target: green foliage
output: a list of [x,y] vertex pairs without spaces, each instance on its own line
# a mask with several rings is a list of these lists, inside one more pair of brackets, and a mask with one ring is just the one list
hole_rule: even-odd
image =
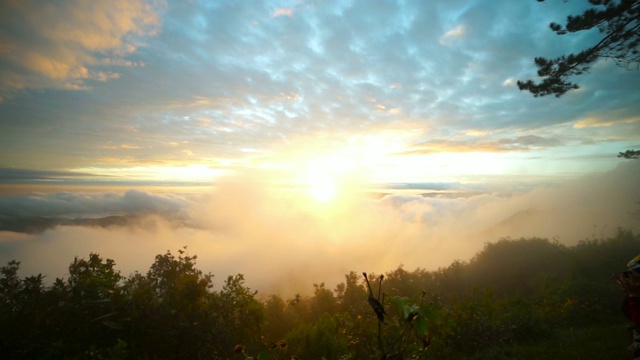
[[409,298],[405,297],[391,296],[389,301],[395,310],[398,317],[399,326],[402,328],[401,335],[396,341],[398,345],[392,343],[392,347],[398,348],[397,353],[402,353],[403,349],[399,348],[402,344],[407,342],[406,338],[412,336],[421,344],[422,349],[426,349],[431,343],[430,332],[437,323],[438,319],[437,312],[429,306],[424,305],[422,299],[419,304],[413,303]]
[[433,352],[452,356],[456,354],[474,354],[479,352],[494,351],[506,348],[514,343],[527,342],[544,338],[549,330],[548,326],[536,316],[536,307],[535,303],[519,298],[497,298],[492,291],[486,289],[474,288],[465,296],[442,308],[441,319],[433,334],[434,339]]
[[103,261],[98,254],[91,253],[88,260],[75,258],[73,262],[69,267],[69,276],[67,281],[70,295],[73,300],[82,302],[93,301],[101,302],[109,299],[116,289],[121,279],[120,273],[114,269],[115,263],[111,258]]
[[337,310],[337,301],[333,292],[325,287],[324,282],[319,284],[314,284],[314,295],[311,301],[310,311],[311,319],[314,321],[320,318],[322,315],[335,313]]
[[244,285],[244,277],[241,273],[235,276],[228,276],[222,289],[219,293],[215,295],[216,303],[216,313],[219,323],[219,327],[216,332],[216,336],[220,347],[230,349],[234,344],[241,343],[252,345],[260,343],[260,330],[265,318],[264,309],[262,303],[255,299],[256,292],[252,291]]
[[533,238],[519,240],[503,239],[495,243],[486,244],[484,249],[475,256],[468,265],[467,269],[470,282],[475,286],[490,287],[499,294],[529,294],[533,292],[532,282],[538,277],[548,274],[557,274],[565,276],[569,260],[568,250],[557,242],[552,242],[546,239]]
[[[569,78],[587,72],[595,61],[602,58],[611,59],[621,66],[627,66],[640,63],[640,3],[636,0],[588,0],[593,7],[586,10],[581,14],[567,17],[566,26],[551,22],[550,29],[560,35],[564,35],[593,29],[597,29],[602,35],[601,39],[594,45],[582,51],[561,56],[551,59],[536,57],[534,61],[538,70],[538,74],[543,80],[539,83],[535,83],[531,80],[517,82],[519,89],[529,91],[536,97],[551,95],[559,97],[570,90],[580,88],[577,84],[570,82]],[[546,0],[537,0],[541,2]]]
[[[382,293],[382,283],[384,276],[379,276],[377,296],[374,295],[367,273],[362,273],[369,293],[368,302],[377,319],[377,332],[376,336],[378,351],[377,356],[383,359],[401,359],[405,356],[419,356],[419,351],[426,349],[430,345],[431,339],[429,331],[433,326],[437,317],[430,307],[422,306],[425,294],[424,290],[418,304],[413,303],[408,297],[394,296],[388,296]],[[386,299],[395,310],[396,322],[391,321],[385,308]],[[396,276],[396,281],[400,278],[409,278],[410,276],[401,267],[390,275]],[[415,346],[409,339],[416,339],[420,347]]]
[[196,266],[196,256],[188,256],[185,249],[180,249],[177,257],[168,251],[157,256],[146,275],[136,274],[129,278],[124,287],[127,295],[126,303],[130,313],[130,320],[126,329],[130,336],[132,344],[138,351],[149,356],[202,358],[201,345],[214,337],[217,321],[210,310],[216,305],[209,290],[212,286],[212,275],[202,273]]
[[270,343],[275,343],[284,338],[286,334],[293,326],[293,319],[289,312],[287,312],[285,301],[279,296],[275,295],[271,295],[264,303],[265,323],[264,321],[263,331],[266,337],[266,341]]
[[287,336],[287,341],[289,344],[290,352],[297,355],[303,359],[337,359],[341,356],[345,355],[348,351],[346,339],[344,335],[344,329],[338,316],[325,313],[313,324],[302,324],[291,331]]
[[[45,287],[42,275],[20,278],[20,262],[12,261],[0,268],[0,353],[7,359],[176,359],[249,359],[275,360],[304,359],[392,359],[405,358],[480,359],[534,359],[558,356],[566,358],[598,358],[591,355],[606,353],[623,354],[628,339],[624,329],[627,322],[618,309],[622,294],[610,277],[613,273],[624,269],[626,262],[639,253],[640,235],[620,229],[612,238],[585,240],[570,248],[545,239],[504,239],[487,245],[469,262],[455,261],[450,266],[433,271],[418,269],[409,272],[401,266],[383,276],[371,274],[371,279],[385,279],[383,293],[378,280],[373,281],[371,293],[364,280],[352,271],[332,291],[322,283],[313,285],[313,296],[297,296],[286,300],[274,294],[259,302],[255,292],[245,286],[243,274],[228,276],[219,289],[214,289],[213,276],[198,270],[195,257],[182,248],[176,255],[169,252],[158,255],[146,274],[135,273],[125,278],[116,270],[114,261],[91,253],[87,259],[75,258],[69,267],[69,276]],[[368,297],[374,297],[385,310],[385,324],[380,322],[369,305]]]

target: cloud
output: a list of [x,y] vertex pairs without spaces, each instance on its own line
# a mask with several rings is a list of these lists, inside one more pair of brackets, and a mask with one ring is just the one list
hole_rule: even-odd
[[[408,269],[419,267],[431,270],[448,265],[455,259],[468,260],[487,243],[503,237],[537,237],[554,238],[571,246],[579,241],[613,234],[618,226],[639,231],[637,217],[639,194],[636,184],[640,183],[640,162],[628,161],[609,172],[587,176],[576,180],[522,190],[508,187],[466,194],[462,197],[449,197],[446,193],[423,196],[419,192],[390,195],[378,200],[350,195],[329,207],[309,201],[305,194],[274,188],[267,178],[253,176],[230,178],[206,194],[194,195],[187,202],[181,197],[146,193],[135,191],[123,195],[105,194],[95,196],[63,194],[51,195],[48,201],[35,201],[32,197],[22,200],[42,212],[65,213],[87,209],[93,214],[111,208],[139,215],[138,222],[114,226],[61,226],[43,233],[26,236],[11,232],[0,232],[0,260],[5,261],[15,258],[23,262],[25,271],[43,272],[51,276],[62,276],[67,264],[76,256],[87,256],[91,251],[114,259],[126,274],[135,270],[146,271],[155,254],[187,245],[191,253],[198,255],[200,267],[221,277],[244,272],[250,286],[263,294],[276,292],[287,295],[311,291],[311,283],[324,281],[330,286],[342,280],[344,274],[350,270],[384,272],[403,264]],[[186,222],[182,225],[168,221],[166,217],[143,214],[151,210],[158,214],[185,214]],[[461,188],[455,184],[434,184],[449,191]],[[3,210],[9,205],[5,198]]]
[[482,136],[483,141],[475,137],[471,137],[464,140],[448,140],[434,139],[427,142],[412,146],[409,150],[403,153],[403,155],[448,153],[485,152],[519,152],[560,146],[563,143],[557,139],[551,138],[547,138],[535,135],[525,135],[512,138],[499,138],[495,140],[485,140],[487,136]]
[[[533,135],[551,140],[554,134],[544,133],[551,127],[591,118],[608,119],[608,141],[627,139],[635,134],[625,121],[638,114],[637,88],[640,72],[620,73],[613,64],[605,64],[582,77],[583,92],[570,94],[562,99],[534,99],[516,89],[513,81],[535,75],[533,58],[551,50],[550,56],[567,51],[580,42],[566,41],[548,29],[548,20],[562,21],[578,2],[548,3],[499,1],[491,8],[478,1],[439,1],[399,4],[384,2],[373,5],[363,2],[329,2],[321,7],[308,2],[295,2],[295,16],[269,19],[275,8],[263,3],[225,2],[209,7],[199,2],[173,2],[166,6],[119,10],[122,17],[145,19],[111,33],[101,27],[92,32],[114,39],[92,49],[85,40],[55,41],[45,37],[42,28],[17,24],[21,31],[7,36],[15,48],[51,53],[63,47],[69,54],[83,54],[71,58],[75,67],[104,72],[105,76],[75,81],[76,86],[93,86],[92,92],[27,92],[0,105],[0,116],[4,121],[0,142],[14,155],[1,166],[39,167],[49,164],[83,167],[100,165],[105,167],[159,161],[193,161],[189,151],[166,144],[188,140],[191,154],[242,163],[246,155],[238,149],[253,148],[265,152],[301,138],[328,138],[328,131],[340,131],[334,143],[384,126],[405,128],[405,124],[422,124],[411,131],[425,143],[454,137],[470,130],[489,132],[509,128],[515,137]],[[465,28],[465,36],[456,38],[455,46],[442,46],[439,41],[444,32]],[[52,29],[65,23],[92,28],[83,21],[51,16]],[[8,64],[0,67],[20,76],[22,67]],[[121,74],[118,80],[96,84],[98,78],[109,79],[108,73]],[[501,146],[492,139],[476,138],[487,146]],[[17,15],[29,18],[29,1]],[[60,82],[75,80],[50,79],[38,74],[38,79]],[[4,52],[1,58],[8,61],[12,53]],[[128,53],[127,44],[132,44],[137,50]],[[122,131],[133,126],[138,132]],[[26,38],[31,33],[39,42]],[[125,144],[141,149],[124,149]],[[511,85],[505,86],[505,79],[512,79]],[[64,146],[65,151],[49,151]]]
[[295,11],[291,8],[279,8],[277,9],[272,12],[271,17],[278,17],[283,16],[292,17],[294,12]]
[[463,25],[459,25],[454,28],[444,33],[440,39],[440,43],[444,45],[449,45],[457,39],[465,36],[467,31],[466,32],[466,28]]
[[0,35],[3,45],[0,49],[0,87],[4,93],[24,89],[61,88],[78,90],[90,87],[90,80],[102,82],[119,78],[120,74],[111,70],[114,66],[135,66],[139,64],[125,59],[143,45],[141,39],[157,34],[160,29],[160,16],[163,6],[161,2],[133,1],[120,0],[101,3],[93,3],[77,0],[61,2],[28,1],[3,1],[0,10],[3,19],[0,28]]
[[83,178],[92,177],[93,175],[89,173],[75,172],[67,171],[45,170],[19,169],[17,168],[0,168],[0,183],[23,183],[27,182],[58,181],[64,179]]
[[78,193],[74,192],[42,193],[32,193],[25,195],[9,195],[0,197],[0,214],[16,216],[69,217],[79,216],[86,217],[96,217],[108,215],[135,214],[159,214],[167,216],[171,215],[178,216],[188,204],[188,200],[182,196],[171,194],[152,194],[144,191],[134,190],[129,190],[121,194],[116,192],[96,193]]
[[614,126],[618,124],[632,124],[640,122],[640,117],[633,117],[626,119],[621,119],[614,121],[608,121],[604,119],[594,118],[589,118],[583,119],[575,123],[574,128],[597,127],[609,127]]

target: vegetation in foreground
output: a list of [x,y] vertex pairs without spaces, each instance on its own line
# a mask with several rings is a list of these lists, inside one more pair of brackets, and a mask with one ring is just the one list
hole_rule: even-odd
[[368,274],[368,283],[361,273],[350,272],[333,291],[322,284],[313,284],[314,295],[287,299],[274,295],[262,300],[245,285],[243,275],[227,276],[220,289],[214,289],[214,275],[204,273],[196,267],[197,256],[188,255],[185,249],[158,255],[148,271],[125,277],[116,270],[114,261],[91,253],[87,259],[75,258],[69,267],[69,276],[45,287],[42,275],[18,277],[19,262],[13,260],[0,269],[0,353],[8,359],[385,359],[625,359],[630,341],[626,320],[618,310],[622,293],[612,279],[612,274],[623,269],[625,263],[640,251],[640,235],[620,229],[616,236],[606,239],[584,241],[571,248],[546,239],[504,239],[487,245],[469,262],[458,261],[436,271],[395,269],[385,274]]

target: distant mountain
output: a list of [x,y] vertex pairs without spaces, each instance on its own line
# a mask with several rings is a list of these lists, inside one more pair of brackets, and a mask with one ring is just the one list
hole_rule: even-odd
[[99,227],[105,228],[115,226],[129,226],[139,221],[141,216],[137,215],[115,215],[96,218],[63,218],[57,217],[25,216],[0,215],[0,231],[8,231],[32,234],[41,233],[47,230],[60,226],[76,226]]

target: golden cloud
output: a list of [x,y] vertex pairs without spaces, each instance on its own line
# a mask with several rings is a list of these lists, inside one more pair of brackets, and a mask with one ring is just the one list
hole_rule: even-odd
[[625,119],[610,120],[594,117],[589,117],[579,121],[574,124],[574,128],[607,127],[622,124],[630,124],[640,122],[640,117],[625,118]]
[[4,2],[0,7],[0,11],[10,14],[14,21],[11,27],[0,28],[0,38],[3,44],[0,48],[0,60],[11,65],[11,69],[0,77],[0,86],[6,91],[28,88],[54,88],[87,89],[86,80],[106,81],[120,77],[117,72],[95,70],[93,66],[135,66],[142,65],[123,59],[140,47],[139,38],[156,35],[160,31],[161,21],[160,16],[165,4],[156,0],[152,3],[142,0],[115,0],[107,2],[90,2],[74,0],[57,3],[44,3],[33,0]]

